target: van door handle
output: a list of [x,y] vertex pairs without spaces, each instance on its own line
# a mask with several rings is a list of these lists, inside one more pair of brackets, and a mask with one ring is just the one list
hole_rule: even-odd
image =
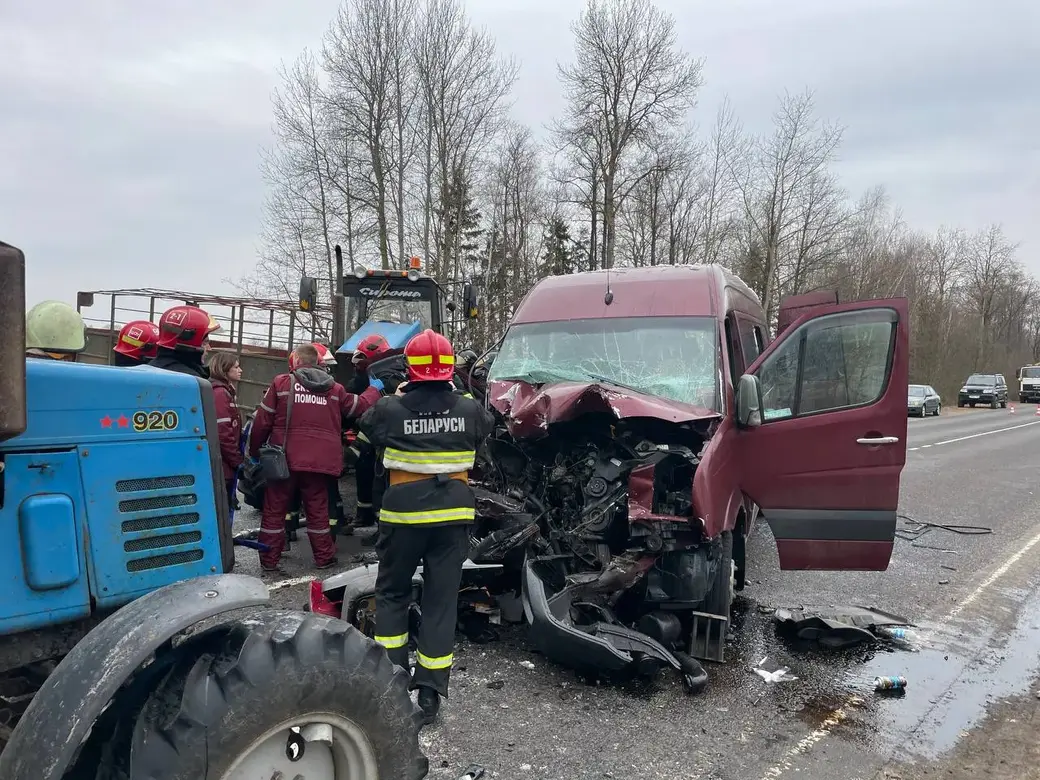
[[871,446],[887,445],[899,443],[899,438],[894,436],[884,436],[880,437],[857,438],[857,443],[862,445]]

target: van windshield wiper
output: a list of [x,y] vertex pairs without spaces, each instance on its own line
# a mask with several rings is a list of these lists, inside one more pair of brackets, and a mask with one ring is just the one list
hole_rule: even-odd
[[610,384],[645,395],[652,395],[654,394],[645,389],[630,385],[608,377],[590,372],[582,370],[582,373],[588,378],[596,381]]

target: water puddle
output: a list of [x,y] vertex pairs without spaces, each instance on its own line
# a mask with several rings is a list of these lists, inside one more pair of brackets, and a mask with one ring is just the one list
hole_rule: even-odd
[[[994,599],[994,622],[956,620],[940,631],[920,630],[926,644],[916,652],[878,652],[864,664],[849,670],[847,680],[850,691],[862,698],[870,712],[879,745],[899,744],[907,758],[933,759],[955,746],[960,737],[984,717],[988,703],[1022,692],[1035,680],[1040,670],[1040,591],[1035,589],[1002,593],[1012,603],[999,604],[1000,599]],[[873,677],[902,675],[908,681],[906,691],[892,696],[877,695],[873,690]],[[1006,630],[1012,611],[1019,613],[1012,629]],[[996,626],[1004,622],[1004,631]]]

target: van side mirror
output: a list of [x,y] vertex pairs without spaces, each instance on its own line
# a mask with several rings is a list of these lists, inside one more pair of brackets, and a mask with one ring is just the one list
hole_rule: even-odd
[[745,374],[740,377],[736,390],[736,421],[738,426],[746,428],[761,426],[762,418],[761,410],[762,406],[760,384],[757,376]]
[[0,241],[0,325],[5,335],[0,345],[0,442],[21,434],[27,427],[27,403],[25,381],[26,364],[25,351],[26,340],[25,281],[25,257],[19,249]]
[[465,282],[463,287],[462,294],[463,313],[466,319],[477,319],[479,311],[477,293],[471,282]]

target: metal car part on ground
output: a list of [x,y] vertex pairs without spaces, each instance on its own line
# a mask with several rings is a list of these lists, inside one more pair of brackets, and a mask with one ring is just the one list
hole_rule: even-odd
[[914,625],[905,618],[879,610],[860,606],[819,608],[804,607],[792,608],[780,608],[774,611],[774,621],[781,627],[792,632],[798,639],[815,642],[826,648],[838,649],[876,640],[880,629],[888,627],[908,627]]
[[[908,307],[906,299],[848,302],[799,300],[780,337],[766,344],[764,314],[756,296],[735,275],[717,266],[633,269],[611,272],[609,296],[601,272],[542,279],[519,306],[487,375],[487,402],[498,416],[498,427],[480,450],[471,480],[477,496],[471,562],[502,564],[501,573],[483,585],[492,596],[522,597],[535,643],[556,661],[573,666],[584,658],[605,673],[683,667],[681,654],[722,661],[733,593],[746,583],[746,540],[760,511],[774,531],[782,569],[885,570],[892,552],[907,422],[900,394],[908,379]],[[359,622],[357,611],[330,580],[317,587],[313,602]],[[851,472],[863,489],[847,488]],[[841,380],[853,374],[863,379],[857,384]]]

